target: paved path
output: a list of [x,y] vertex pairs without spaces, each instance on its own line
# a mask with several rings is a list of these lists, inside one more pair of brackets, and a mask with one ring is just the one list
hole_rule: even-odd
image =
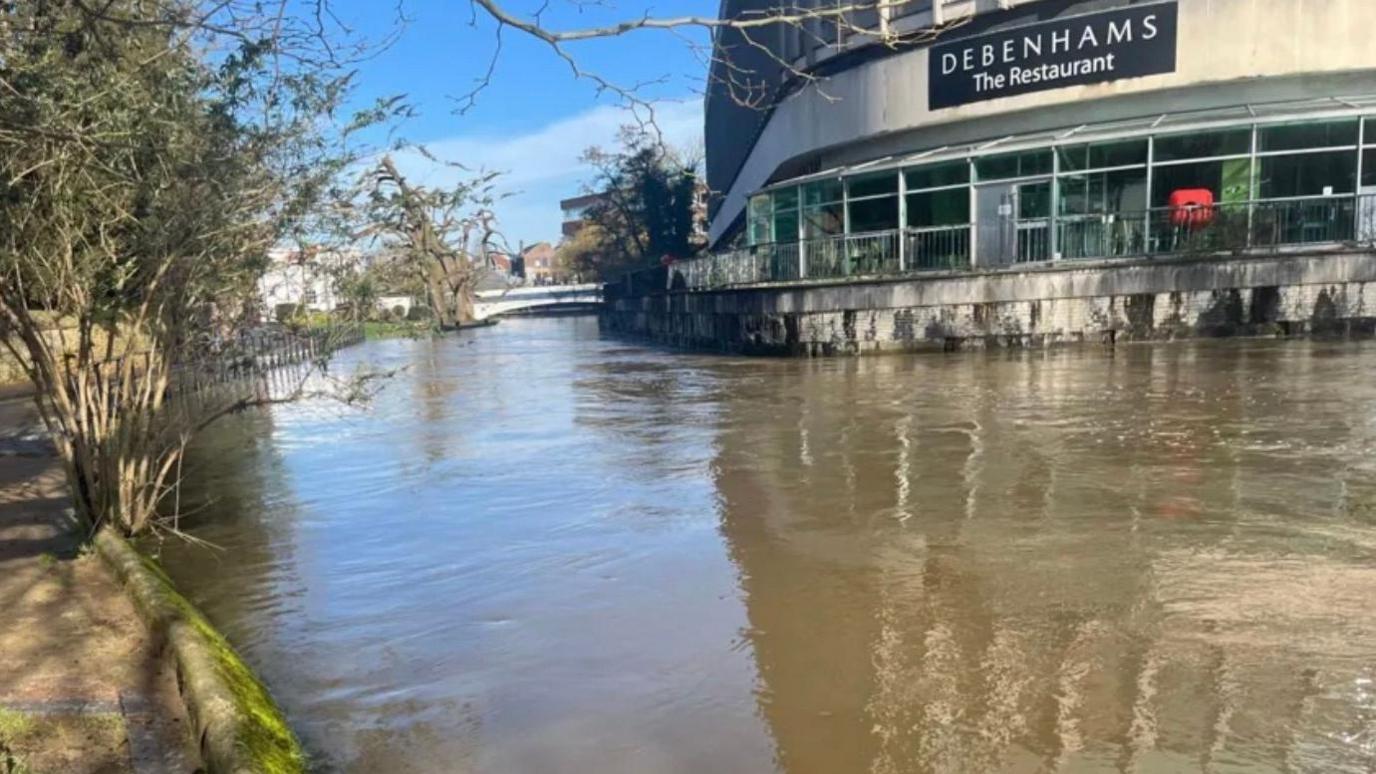
[[195,772],[194,751],[172,669],[111,574],[95,555],[83,555],[66,516],[68,503],[61,471],[28,398],[0,398],[0,772],[10,756],[37,772],[118,773]]

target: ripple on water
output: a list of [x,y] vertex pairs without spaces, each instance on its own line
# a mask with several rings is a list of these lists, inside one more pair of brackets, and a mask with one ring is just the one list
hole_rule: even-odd
[[197,535],[225,546],[223,554],[169,544],[167,568],[260,668],[305,738],[344,771],[906,771],[1145,770],[1367,771],[1371,758],[1376,646],[1368,602],[1376,596],[1376,418],[1372,344],[1243,342],[807,362],[684,355],[602,339],[591,319],[507,320],[495,328],[436,341],[377,341],[342,353],[337,369],[368,363],[403,369],[363,411],[308,403],[235,419],[201,444],[199,484],[214,504],[192,522]]

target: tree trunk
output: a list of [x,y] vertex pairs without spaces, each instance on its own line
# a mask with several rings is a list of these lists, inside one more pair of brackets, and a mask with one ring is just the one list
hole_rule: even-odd
[[442,329],[456,327],[457,319],[446,291],[442,268],[436,264],[432,264],[426,269],[425,277],[427,292],[436,323]]

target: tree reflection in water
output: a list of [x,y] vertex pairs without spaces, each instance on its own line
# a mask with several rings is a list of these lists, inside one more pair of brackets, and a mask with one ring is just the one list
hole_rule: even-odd
[[688,355],[599,337],[594,319],[508,320],[495,328],[438,341],[382,341],[349,352],[386,369],[409,365],[371,408],[345,415],[303,405],[238,419],[208,439],[196,477],[218,504],[190,523],[196,535],[226,546],[225,554],[168,546],[169,571],[249,655],[328,767],[351,771],[785,771],[795,774],[1004,771],[1368,771],[1374,750],[1372,674],[1376,646],[1369,600],[1376,596],[1376,424],[1370,421],[1376,346],[1350,343],[1232,342],[805,362]]

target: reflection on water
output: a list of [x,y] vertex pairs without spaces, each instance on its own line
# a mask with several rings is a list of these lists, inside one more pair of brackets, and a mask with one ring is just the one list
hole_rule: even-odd
[[756,772],[1183,771],[1372,771],[1376,763],[1376,455],[1376,345],[1257,342],[805,362],[696,357],[599,339],[593,319],[517,320],[455,339],[374,343],[345,353],[344,360],[407,367],[364,412],[313,403],[228,422],[197,451],[194,533],[226,549],[167,546],[169,570],[261,669],[325,769],[364,771]]

